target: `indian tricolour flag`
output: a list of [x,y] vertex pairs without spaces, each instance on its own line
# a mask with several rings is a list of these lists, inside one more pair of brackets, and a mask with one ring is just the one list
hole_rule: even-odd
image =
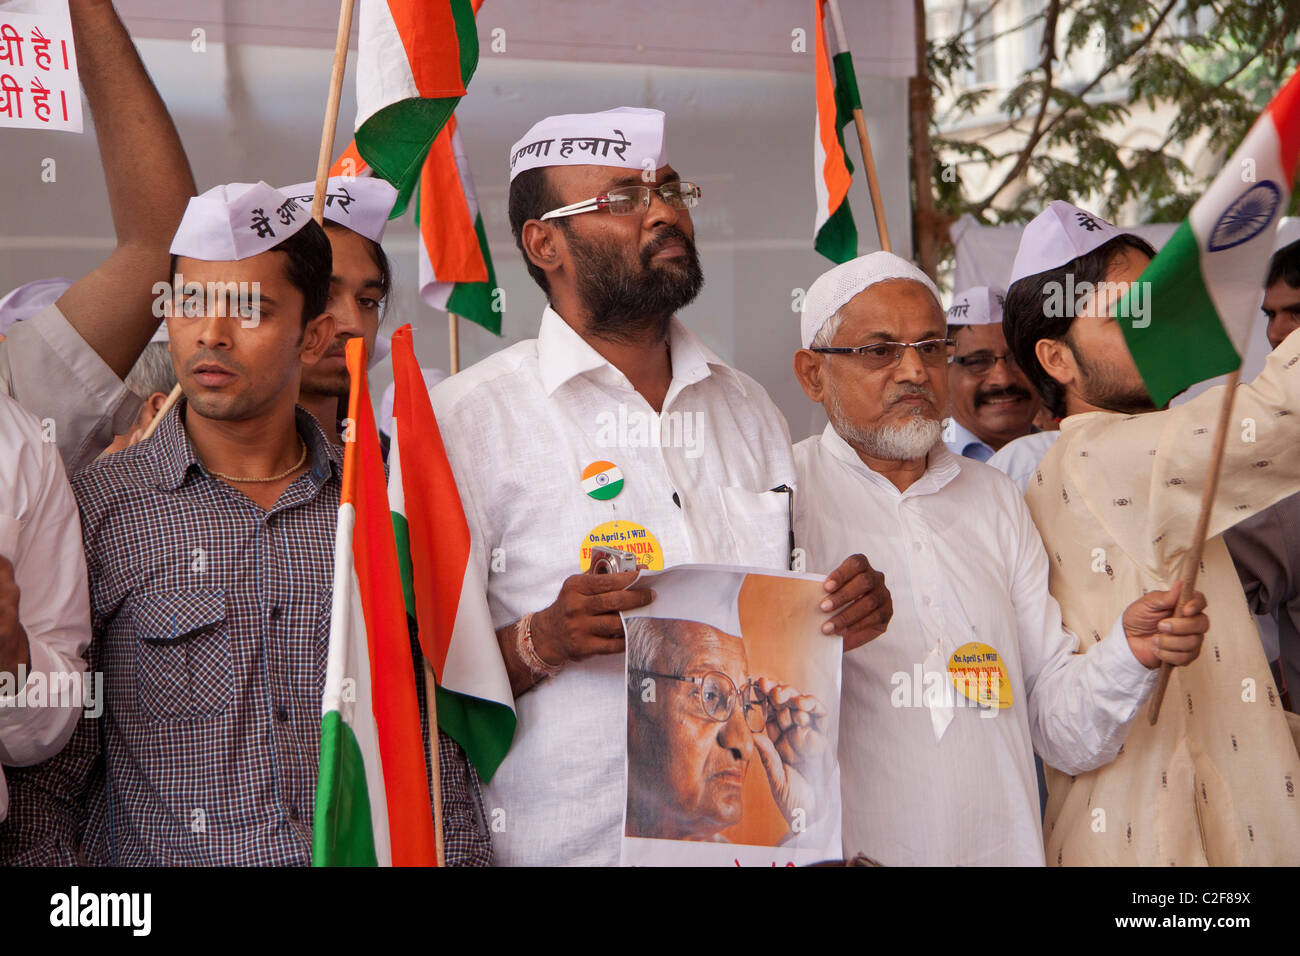
[[322,704],[320,763],[314,820],[313,866],[436,865],[435,835],[410,644],[379,443],[368,393],[364,342],[356,337],[348,343],[346,357],[351,383],[349,414],[353,434],[347,443],[336,533],[333,599],[326,683]]
[[457,121],[454,115],[435,140],[425,161],[420,180],[416,219],[420,234],[419,255],[419,285],[421,297],[432,307],[464,317],[499,335],[501,330],[501,314],[495,276],[468,162]]
[[[1288,205],[1300,155],[1300,75],[1297,71],[1268,106],[1201,199],[1142,274],[1137,284],[1116,307],[1126,342],[1153,402],[1159,407],[1192,384],[1238,368],[1257,315],[1277,225]],[[1148,314],[1138,316],[1144,300]]]
[[393,428],[389,456],[388,502],[397,539],[406,612],[418,622],[420,644],[437,677],[437,721],[439,728],[460,744],[484,781],[490,780],[510,746],[516,723],[513,696],[487,604],[485,577],[422,375],[413,348],[410,324],[397,329],[391,338],[394,385]]
[[850,53],[846,50],[830,55],[828,45],[829,38],[825,29],[826,0],[814,0],[815,28],[815,71],[816,117],[814,136],[814,177],[817,206],[815,222],[815,250],[835,262],[844,263],[858,255],[857,232],[847,198],[853,169],[844,149],[842,129],[853,120],[853,109],[862,106]]
[[478,44],[472,0],[360,0],[357,69],[357,116],[355,136],[356,150],[376,174],[396,186],[400,196],[393,215],[401,214],[413,190],[428,150],[464,93],[478,61]]

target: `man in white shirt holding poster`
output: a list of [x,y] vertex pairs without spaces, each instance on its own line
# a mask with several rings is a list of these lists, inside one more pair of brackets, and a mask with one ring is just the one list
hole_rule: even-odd
[[[786,422],[759,384],[721,362],[674,315],[695,298],[702,283],[690,214],[701,193],[667,164],[663,114],[656,110],[624,108],[600,113],[552,116],[536,124],[511,150],[510,219],[528,270],[549,297],[537,338],[518,343],[436,386],[430,393],[487,586],[486,599],[516,697],[518,721],[512,748],[484,792],[497,862],[507,865],[617,864],[624,806],[626,700],[621,612],[649,604],[652,592],[624,590],[636,573],[586,574],[593,546],[631,553],[648,568],[706,562],[785,570],[790,562],[789,493],[795,476]],[[840,635],[849,648],[882,632],[890,611],[882,580],[860,554],[837,563],[827,581],[825,632]]]
[[816,280],[805,298],[795,370],[807,395],[825,406],[831,424],[794,448],[798,480],[794,532],[811,572],[826,568],[843,549],[869,548],[873,563],[884,572],[898,603],[887,633],[844,657],[839,746],[845,856],[862,853],[886,865],[1044,865],[1044,850],[1032,752],[1069,772],[1082,772],[1113,760],[1162,660],[1182,666],[1197,657],[1208,622],[1199,593],[1182,602],[1188,618],[1173,618],[1179,590],[1150,592],[1128,606],[1089,655],[1076,655],[1077,640],[1062,624],[1060,607],[1048,591],[1048,555],[1016,486],[993,468],[951,453],[941,441],[951,347],[936,287],[921,270],[891,253],[879,252],[839,265]]

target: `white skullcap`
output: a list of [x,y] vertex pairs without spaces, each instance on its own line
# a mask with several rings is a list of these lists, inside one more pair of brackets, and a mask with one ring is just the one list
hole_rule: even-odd
[[527,169],[550,166],[577,165],[598,165],[644,170],[648,158],[650,170],[667,164],[664,131],[664,114],[661,110],[630,107],[620,107],[602,112],[550,116],[536,123],[510,150],[510,180]]
[[18,287],[0,299],[0,335],[15,323],[32,317],[55,302],[73,284],[70,280],[59,278],[47,278],[33,281]]
[[857,295],[878,282],[893,279],[906,279],[920,283],[931,292],[938,306],[940,298],[939,292],[933,281],[920,269],[912,263],[890,252],[878,251],[836,266],[823,274],[815,281],[805,296],[801,316],[802,348],[809,348],[824,324],[841,308]]
[[1274,253],[1289,245],[1300,240],[1300,217],[1284,217],[1279,222],[1275,236],[1273,251]]
[[[332,177],[328,178],[323,213],[325,219],[343,226],[375,242],[380,243],[398,194],[396,188],[386,181],[377,177]],[[315,182],[307,182],[284,187],[280,191],[304,207],[310,213],[314,197]]]
[[303,228],[311,219],[310,206],[303,206],[264,182],[254,184],[238,183],[217,186],[198,196],[191,198],[170,247],[172,254],[205,261],[237,261],[265,252]]
[[1023,231],[1008,286],[1022,278],[1062,267],[1078,257],[1088,253],[1124,232],[1105,220],[1065,201],[1056,200],[1030,222]]
[[1004,291],[993,287],[977,286],[963,291],[954,295],[952,304],[947,311],[947,322],[951,325],[979,325],[1000,324],[1002,320],[1005,295]]

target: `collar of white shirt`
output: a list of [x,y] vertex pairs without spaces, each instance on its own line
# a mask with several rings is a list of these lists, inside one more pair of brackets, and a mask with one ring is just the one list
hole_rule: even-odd
[[952,453],[941,441],[928,453],[926,470],[920,479],[900,493],[894,484],[863,462],[857,453],[838,433],[832,424],[828,423],[821,437],[822,446],[834,457],[873,485],[898,497],[907,497],[937,493],[953,480],[960,472],[962,466],[960,458]]
[[[544,312],[538,338],[538,360],[542,385],[548,396],[572,378],[606,366],[617,375],[622,375],[548,305]],[[748,397],[742,378],[699,340],[680,320],[675,317],[671,321],[669,335],[669,350],[674,381],[688,386],[709,376],[715,369],[731,377],[743,396]]]

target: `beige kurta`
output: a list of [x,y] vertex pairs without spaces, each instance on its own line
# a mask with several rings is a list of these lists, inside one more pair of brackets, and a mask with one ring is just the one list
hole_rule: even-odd
[[[1275,351],[1257,380],[1237,390],[1221,479],[1197,586],[1207,597],[1211,627],[1197,662],[1174,671],[1157,727],[1150,727],[1144,708],[1114,763],[1073,778],[1050,768],[1044,833],[1048,865],[1259,865],[1300,863],[1300,759],[1221,531],[1300,489],[1300,335],[1292,335]],[[1177,408],[1135,416],[1101,412],[1070,416],[1031,480],[1025,497],[1049,553],[1051,590],[1085,653],[1104,637],[1118,614],[1144,591],[1167,588],[1175,579],[1192,536],[1223,389],[1218,387]]]

